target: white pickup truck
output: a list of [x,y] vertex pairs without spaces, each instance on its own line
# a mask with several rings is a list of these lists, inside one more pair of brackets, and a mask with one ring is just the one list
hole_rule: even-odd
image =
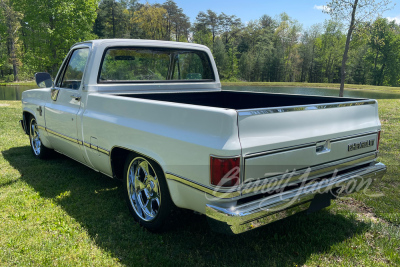
[[130,212],[139,223],[150,230],[159,230],[167,224],[173,207],[189,209],[206,215],[212,228],[220,232],[237,234],[306,210],[312,212],[330,205],[330,200],[335,197],[362,190],[385,174],[386,166],[376,161],[381,125],[378,116],[378,106],[376,100],[248,92],[222,91],[218,73],[210,50],[205,46],[187,43],[139,40],[121,40],[113,39],[82,42],[72,47],[53,82],[48,73],[36,73],[36,80],[40,89],[25,91],[22,96],[23,112],[21,126],[30,139],[33,154],[38,158],[45,158],[54,150],[112,178],[121,179],[124,185],[124,192]]

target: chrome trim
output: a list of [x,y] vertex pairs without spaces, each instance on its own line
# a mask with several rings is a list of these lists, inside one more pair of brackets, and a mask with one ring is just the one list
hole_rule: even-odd
[[328,179],[309,184],[305,184],[298,188],[278,194],[273,195],[244,204],[227,208],[222,207],[210,204],[206,204],[206,215],[212,229],[216,231],[228,234],[239,234],[287,217],[304,210],[308,208],[313,198],[318,194],[328,192],[338,192],[339,196],[344,195],[363,190],[369,186],[374,182],[381,179],[386,172],[386,166],[380,162],[376,164],[354,171]]
[[71,98],[77,101],[80,101],[81,100],[81,96],[78,94],[73,94],[72,93]]
[[336,138],[331,139],[331,142],[335,142],[358,137],[366,136],[376,134],[380,131],[378,130],[376,131],[371,131],[363,133],[351,135],[346,136],[342,137]]
[[282,148],[259,152],[253,153],[249,153],[244,155],[244,158],[247,159],[260,156],[276,153],[288,151],[296,149],[304,148],[308,147],[315,146],[316,142],[312,142],[308,143],[292,146]]
[[[317,144],[319,142],[309,142],[311,143],[306,143],[298,145],[286,147],[275,149],[259,152],[245,154],[244,157],[246,159],[254,157],[276,153],[288,151],[296,149],[304,148],[313,146]],[[330,139],[331,144],[332,143],[349,139],[376,134],[379,132],[377,131],[369,131],[371,132],[367,132],[358,134],[350,135],[342,137]]]
[[327,163],[304,169],[298,170],[292,173],[288,173],[292,176],[287,177],[285,174],[249,181],[242,186],[242,196],[249,197],[254,191],[256,195],[262,191],[272,187],[275,189],[278,189],[285,186],[289,186],[297,184],[300,182],[300,178],[308,172],[307,179],[305,180],[310,180],[332,173],[336,170],[341,171],[374,161],[376,159],[375,152],[369,152],[369,153],[361,155],[356,156],[349,158]]
[[291,106],[277,107],[269,108],[249,109],[237,110],[239,116],[243,116],[262,115],[267,114],[278,113],[298,111],[303,111],[319,109],[338,108],[343,107],[358,106],[365,105],[376,104],[376,100],[368,100],[364,101],[341,102],[325,104],[305,105]]

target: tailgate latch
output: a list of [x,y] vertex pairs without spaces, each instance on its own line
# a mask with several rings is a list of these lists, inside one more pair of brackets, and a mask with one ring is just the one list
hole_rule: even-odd
[[326,140],[326,141],[317,142],[316,145],[316,154],[318,155],[328,153],[331,151],[331,144],[330,140]]

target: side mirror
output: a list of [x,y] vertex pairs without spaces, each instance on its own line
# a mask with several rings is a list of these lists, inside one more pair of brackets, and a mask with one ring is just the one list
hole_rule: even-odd
[[48,88],[53,86],[53,82],[51,77],[50,74],[44,72],[40,72],[35,74],[35,78],[37,85],[41,88]]

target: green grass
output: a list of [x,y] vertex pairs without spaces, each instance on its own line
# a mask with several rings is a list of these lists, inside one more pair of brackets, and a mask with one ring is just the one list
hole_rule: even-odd
[[36,82],[34,81],[21,81],[17,82],[0,82],[0,86],[36,86]]
[[175,227],[169,232],[157,235],[147,232],[134,223],[123,200],[121,184],[63,156],[57,156],[47,161],[36,160],[31,154],[28,139],[17,126],[21,115],[21,103],[14,101],[0,101],[0,266],[159,266],[247,266],[252,265],[275,266],[350,266],[387,266],[400,265],[400,204],[399,161],[400,121],[399,114],[400,100],[379,100],[383,132],[380,148],[380,160],[388,165],[389,171],[382,181],[372,189],[372,194],[383,193],[383,197],[373,198],[358,194],[347,200],[336,200],[331,207],[310,215],[301,214],[237,236],[225,236],[210,231],[205,217],[182,210],[174,216]]
[[[291,82],[222,82],[222,86],[255,86],[278,87],[297,87],[320,88],[330,88],[339,90],[341,84],[325,83],[313,83]],[[382,91],[388,93],[400,93],[400,87],[376,86],[369,85],[365,85],[345,84],[345,90],[352,90],[375,91]]]

